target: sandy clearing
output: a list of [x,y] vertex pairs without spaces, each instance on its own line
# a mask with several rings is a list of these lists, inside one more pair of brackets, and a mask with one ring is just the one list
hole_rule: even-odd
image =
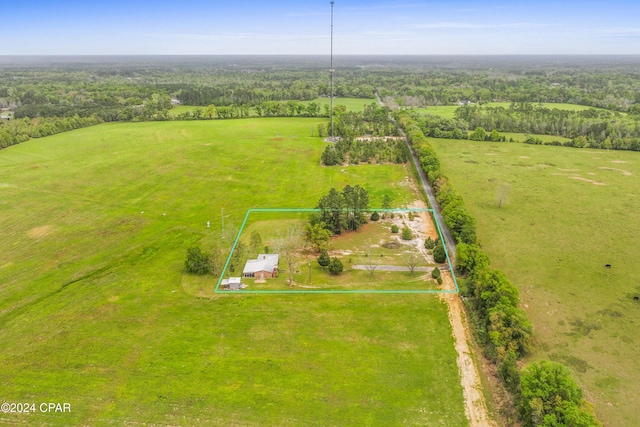
[[[438,295],[448,306],[448,315],[452,329],[452,334],[454,339],[461,384],[463,389],[463,394],[465,406],[465,413],[470,422],[470,427],[497,427],[497,423],[490,418],[482,388],[478,369],[471,355],[471,350],[468,343],[472,338],[463,304],[459,294],[455,293]],[[450,272],[442,272],[443,289],[450,290],[455,290],[455,285]],[[425,231],[436,228],[430,216],[426,214]]]

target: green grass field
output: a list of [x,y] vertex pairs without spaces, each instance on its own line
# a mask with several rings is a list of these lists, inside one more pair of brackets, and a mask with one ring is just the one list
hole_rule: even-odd
[[[637,326],[640,321],[640,302],[633,297],[640,297],[640,272],[637,267],[638,244],[637,238],[640,234],[640,198],[638,194],[640,171],[640,153],[632,152],[578,149],[505,143],[479,143],[438,139],[430,139],[442,162],[444,172],[463,196],[467,206],[477,220],[478,234],[495,267],[501,269],[520,290],[523,307],[532,319],[537,343],[531,359],[549,358],[568,364],[585,388],[588,399],[594,402],[597,415],[608,426],[632,426],[638,424],[637,397],[640,393],[640,365],[636,362],[640,339],[637,334]],[[498,195],[506,185],[508,189],[506,203],[501,209],[497,207]]]
[[2,402],[71,403],[71,414],[0,414],[0,423],[67,425],[151,424],[241,426],[372,425],[467,425],[446,306],[432,295],[275,295],[257,296],[213,295],[215,280],[182,274],[187,247],[220,241],[222,208],[227,229],[237,228],[250,207],[312,207],[329,188],[360,184],[369,190],[373,207],[380,204],[383,193],[392,192],[399,207],[415,199],[405,180],[411,169],[394,164],[330,169],[319,165],[324,144],[320,138],[308,136],[322,119],[249,119],[221,121],[107,124],[30,141],[0,151],[0,381]]
[[[417,109],[424,113],[439,116],[446,118],[455,118],[455,111],[461,106],[457,105],[444,105],[440,106],[430,106],[426,108]],[[534,105],[541,105],[549,109],[554,109],[574,111],[582,111],[596,107],[591,107],[582,105],[561,103],[534,103]],[[498,107],[509,108],[512,102],[491,102],[489,103],[482,104],[483,107]]]
[[[348,111],[363,111],[366,106],[372,104],[372,103],[377,105],[376,99],[354,98],[334,98],[334,106],[342,105],[346,107]],[[307,104],[311,102],[315,102],[321,105],[322,111],[324,111],[324,105],[330,106],[330,98],[318,98],[312,101],[303,101],[300,103]]]
[[[362,111],[367,104],[376,103],[375,99],[345,98],[334,98],[334,106],[340,105],[344,105],[348,111]],[[188,111],[192,112],[198,108],[203,110],[207,107],[181,105],[173,107],[169,111],[169,116],[175,117]],[[312,101],[300,101],[301,104],[308,104],[312,102],[315,102],[321,105],[321,111],[324,111],[324,105],[329,105],[331,101],[327,98],[319,98]],[[251,114],[255,116],[255,111],[251,109]]]

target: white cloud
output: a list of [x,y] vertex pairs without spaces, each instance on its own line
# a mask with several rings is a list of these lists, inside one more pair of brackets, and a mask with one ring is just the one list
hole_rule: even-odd
[[411,25],[408,28],[419,29],[503,29],[511,29],[515,28],[520,29],[532,29],[550,27],[550,24],[534,23],[520,22],[522,23],[492,24],[481,24],[458,22],[440,22],[436,23],[430,23]]

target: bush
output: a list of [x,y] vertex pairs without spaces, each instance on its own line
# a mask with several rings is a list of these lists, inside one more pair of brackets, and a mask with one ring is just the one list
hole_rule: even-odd
[[409,228],[407,227],[403,227],[402,232],[401,238],[404,240],[412,240],[413,238],[413,234]]
[[436,242],[430,237],[428,237],[425,242],[425,248],[429,250],[431,250],[435,248],[436,244]]
[[209,259],[207,255],[203,253],[200,247],[192,247],[187,250],[187,254],[185,262],[185,270],[190,273],[197,274],[206,274],[209,270]]
[[399,229],[397,225],[395,224],[394,223],[391,227],[391,232],[394,233],[398,233]]
[[323,250],[317,260],[318,264],[324,269],[325,267],[329,266],[331,260],[326,250]]
[[340,274],[343,270],[343,265],[341,261],[337,258],[335,257],[333,258],[332,258],[328,266],[328,269],[331,274],[336,275]]
[[434,260],[438,263],[442,263],[446,262],[446,253],[444,247],[440,242],[438,245],[436,245],[433,251]]
[[373,212],[370,218],[372,222],[373,221],[379,221],[380,217],[381,216],[377,213],[379,212]]
[[433,279],[437,279],[441,277],[441,273],[440,269],[436,267],[437,268],[434,268],[431,275]]

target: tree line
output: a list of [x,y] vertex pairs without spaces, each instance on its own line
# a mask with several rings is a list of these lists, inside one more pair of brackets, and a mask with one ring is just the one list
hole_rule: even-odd
[[518,361],[532,349],[533,327],[525,312],[519,308],[519,294],[517,289],[508,279],[504,273],[491,267],[489,258],[483,251],[476,238],[474,219],[464,206],[464,201],[442,173],[437,155],[416,121],[406,112],[398,112],[396,117],[400,125],[405,129],[408,139],[415,149],[419,162],[436,194],[436,198],[441,205],[444,221],[458,241],[457,248],[456,270],[461,277],[461,292],[470,311],[475,333],[488,358],[496,364],[499,377],[505,386],[513,395],[520,418],[524,426],[562,426],[585,427],[600,426],[577,384],[566,367],[558,363],[545,361],[531,364],[522,370],[518,370]]

